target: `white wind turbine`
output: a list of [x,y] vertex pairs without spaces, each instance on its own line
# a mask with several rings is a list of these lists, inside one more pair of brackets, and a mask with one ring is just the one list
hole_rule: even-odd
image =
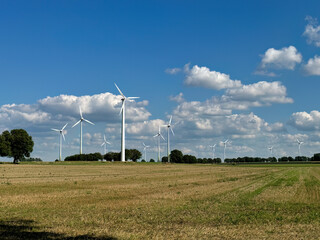
[[169,121],[168,124],[162,126],[167,127],[167,152],[168,162],[170,162],[170,139],[169,128],[174,136],[174,132],[172,128],[174,125],[171,124],[172,120],[172,116],[171,116]]
[[147,145],[144,144],[146,143],[143,143],[145,156],[145,160],[147,163],[147,151],[146,151],[148,147],[151,147]]
[[121,136],[121,161],[124,162],[125,160],[125,104],[126,100],[131,101],[133,101],[133,99],[136,99],[140,97],[126,97],[121,91],[117,85],[115,83],[115,85],[122,97],[121,99],[122,103],[122,108],[121,106],[120,114],[122,111],[122,119]]
[[296,139],[298,143],[298,153],[300,157],[301,155],[300,149],[301,145],[302,144],[305,142],[300,141],[297,139]]
[[273,155],[272,152],[273,154],[272,149],[273,151],[273,146],[269,147],[268,148],[270,152],[272,158]]
[[107,141],[105,135],[104,136],[104,142],[100,145],[105,147],[105,155],[107,152],[107,144],[109,144],[110,146],[111,143]]
[[224,145],[224,152],[223,163],[225,160],[225,154],[226,146],[229,140],[227,139],[226,141],[222,142]]
[[82,112],[80,107],[79,106],[80,116],[80,120],[73,125],[72,128],[79,124],[80,122],[80,154],[82,154],[82,122],[84,121],[90,124],[94,125],[94,123],[93,123],[88,120],[83,118]]
[[158,137],[158,162],[160,162],[160,139],[161,137],[164,141],[165,140],[160,131],[160,127],[159,125],[159,129],[157,134],[152,137]]
[[68,124],[69,123],[65,124],[63,128],[60,130],[52,128],[52,130],[60,133],[60,138],[59,153],[59,161],[61,161],[62,149],[62,136],[65,141],[65,137],[63,132],[65,128]]
[[213,154],[213,158],[212,159],[216,158],[215,157],[215,150],[216,144],[212,145],[209,145],[210,148],[212,148]]

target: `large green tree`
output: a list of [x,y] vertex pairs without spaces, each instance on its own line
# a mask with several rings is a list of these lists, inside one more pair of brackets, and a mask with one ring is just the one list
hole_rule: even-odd
[[14,129],[9,132],[10,131],[4,131],[0,136],[0,156],[13,157],[13,162],[16,163],[25,157],[30,157],[30,154],[33,150],[34,143],[31,136],[23,129]]
[[170,156],[170,161],[174,163],[182,163],[183,155],[183,154],[180,150],[174,149],[176,150],[172,150]]

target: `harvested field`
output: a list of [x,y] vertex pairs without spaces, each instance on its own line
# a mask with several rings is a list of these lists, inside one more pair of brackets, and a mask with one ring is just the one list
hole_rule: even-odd
[[37,164],[0,164],[0,239],[175,239],[320,239],[320,165],[252,165],[236,166],[133,163],[39,163]]

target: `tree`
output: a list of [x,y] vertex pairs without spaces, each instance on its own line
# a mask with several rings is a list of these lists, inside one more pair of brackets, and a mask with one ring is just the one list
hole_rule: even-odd
[[168,162],[168,157],[167,156],[163,156],[162,158],[162,162]]
[[13,162],[16,163],[25,157],[30,157],[30,154],[33,150],[34,143],[31,136],[23,129],[14,129],[10,131],[12,132],[6,131],[5,131],[1,134],[0,141],[0,156],[5,156],[14,158]]
[[142,157],[142,154],[139,150],[135,149],[131,149],[129,150],[130,152],[130,156],[129,160],[130,159],[135,162]]
[[0,156],[2,157],[11,156],[11,135],[9,131],[4,131],[0,136]]
[[176,163],[182,163],[183,155],[183,154],[180,150],[174,149],[176,150],[172,150],[170,156],[170,161]]

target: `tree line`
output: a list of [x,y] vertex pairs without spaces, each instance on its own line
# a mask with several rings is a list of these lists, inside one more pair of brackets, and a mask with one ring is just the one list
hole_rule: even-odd
[[[86,154],[78,154],[66,157],[63,161],[99,161],[103,160],[110,161],[121,161],[121,152],[109,152],[104,155],[98,152],[94,153]],[[142,154],[139,150],[135,149],[126,149],[125,152],[126,161],[130,160],[136,162],[137,160],[141,158]]]

